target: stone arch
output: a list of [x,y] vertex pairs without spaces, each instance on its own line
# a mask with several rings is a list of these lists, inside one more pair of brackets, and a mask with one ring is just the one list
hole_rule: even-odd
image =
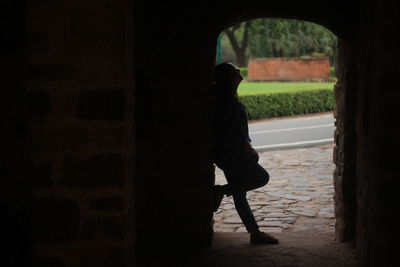
[[[155,12],[150,5],[144,4],[136,14],[136,25],[146,25],[146,27],[137,26],[135,49],[135,65],[136,93],[135,99],[136,143],[136,193],[135,197],[138,239],[139,246],[148,247],[147,240],[149,230],[156,236],[168,234],[172,239],[188,243],[187,238],[191,239],[189,243],[202,246],[210,244],[212,233],[210,222],[212,215],[210,204],[210,190],[214,180],[212,160],[212,110],[214,98],[213,85],[213,69],[217,36],[224,28],[242,21],[259,17],[277,17],[307,20],[325,26],[341,38],[340,48],[343,59],[348,60],[352,53],[351,46],[354,38],[352,30],[355,25],[352,21],[353,9],[341,9],[341,2],[334,4],[332,8],[321,11],[315,0],[298,3],[292,1],[272,3],[261,3],[254,1],[247,1],[246,6],[224,1],[184,6],[164,4]],[[341,162],[345,150],[354,150],[349,138],[354,136],[351,119],[346,119],[347,124],[338,120],[338,128],[336,140],[339,145],[335,150],[337,162]],[[346,79],[353,79],[348,74],[349,65],[348,61],[342,61],[341,73],[346,75],[336,87],[336,98],[340,109],[335,112],[341,116],[345,113],[346,102],[353,100],[344,88],[349,85]],[[354,222],[351,214],[346,217],[338,213],[337,218],[343,217],[342,225],[337,227],[338,239],[344,241],[352,238],[353,233],[348,225]],[[157,228],[158,217],[162,217],[167,223],[167,231]],[[349,147],[346,147],[340,131],[346,126],[345,130]],[[349,194],[348,198],[355,201],[353,188],[344,192]],[[181,210],[178,214],[172,214],[167,210],[177,207]],[[342,182],[336,184],[336,192],[342,192]],[[342,166],[334,174],[341,177],[343,173]],[[194,51],[196,55],[192,58],[182,57]],[[159,17],[159,21],[147,20],[148,16]],[[344,197],[339,194],[337,198],[339,204]],[[154,162],[161,164],[160,168],[154,168]],[[350,157],[346,161],[351,163],[354,159]],[[169,14],[162,10],[173,10]],[[349,178],[353,169],[349,167]],[[157,46],[161,40],[163,47]],[[342,16],[336,19],[339,12]],[[157,22],[165,21],[164,25]],[[151,36],[155,31],[158,35]],[[292,5],[289,10],[286,5]],[[169,65],[175,66],[173,70]]]
[[[355,222],[356,204],[357,200],[356,191],[355,172],[354,168],[355,164],[354,152],[355,130],[354,126],[355,120],[355,112],[348,103],[354,101],[354,97],[353,92],[357,90],[353,74],[349,76],[349,70],[355,67],[350,59],[353,52],[352,35],[351,28],[343,27],[343,21],[338,20],[334,21],[329,19],[330,16],[334,16],[335,12],[329,13],[324,17],[314,16],[316,11],[311,9],[306,12],[300,8],[298,12],[294,12],[287,10],[282,10],[282,7],[278,3],[273,10],[263,7],[259,9],[244,9],[234,12],[235,14],[224,20],[218,26],[221,32],[225,29],[238,23],[259,18],[278,18],[302,20],[312,22],[320,25],[326,28],[335,34],[338,38],[338,65],[336,71],[338,80],[335,86],[335,95],[336,107],[334,113],[336,129],[335,134],[335,145],[333,153],[333,159],[336,166],[333,176],[333,183],[335,187],[335,212],[336,222],[335,229],[337,239],[342,242],[354,239],[356,220]],[[344,155],[346,153],[346,164]]]

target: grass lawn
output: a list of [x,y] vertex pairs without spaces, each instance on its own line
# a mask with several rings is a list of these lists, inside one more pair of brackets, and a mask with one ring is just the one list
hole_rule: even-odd
[[306,91],[310,90],[325,89],[333,89],[335,82],[242,82],[239,86],[238,90],[238,94],[241,95],[264,94],[282,93],[289,92]]

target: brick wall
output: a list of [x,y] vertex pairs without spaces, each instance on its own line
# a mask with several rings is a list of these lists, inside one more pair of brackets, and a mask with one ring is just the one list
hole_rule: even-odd
[[396,156],[399,132],[397,103],[399,98],[397,87],[399,39],[396,34],[399,5],[396,1],[365,1],[358,10],[347,1],[338,2],[322,13],[316,1],[271,2],[244,6],[228,5],[222,1],[182,5],[179,1],[166,3],[162,1],[44,1],[26,1],[26,7],[7,2],[13,12],[3,15],[9,21],[2,34],[4,45],[2,62],[6,67],[3,76],[5,116],[3,146],[2,208],[8,228],[1,228],[10,237],[9,242],[30,246],[28,266],[133,266],[136,258],[142,263],[163,259],[139,253],[154,251],[154,240],[162,240],[164,246],[176,251],[174,245],[189,248],[209,245],[211,241],[211,190],[214,180],[212,160],[213,138],[213,69],[217,35],[219,31],[244,19],[272,16],[290,17],[318,22],[327,26],[341,37],[339,81],[335,88],[337,128],[334,156],[337,166],[334,179],[336,192],[337,236],[341,241],[354,239],[365,261],[372,266],[395,259],[398,232],[395,220],[399,171]]
[[128,266],[133,264],[129,250],[133,250],[134,233],[131,226],[133,219],[133,137],[133,41],[131,33],[133,25],[132,7],[128,1],[28,1],[26,9],[26,26],[28,42],[27,85],[28,137],[27,142],[30,162],[29,177],[31,188],[28,209],[31,249],[30,261],[39,266]]
[[328,58],[311,58],[307,59],[297,58],[257,58],[250,60],[248,67],[248,80],[253,81],[277,81],[310,80],[329,80],[330,76],[330,67]]

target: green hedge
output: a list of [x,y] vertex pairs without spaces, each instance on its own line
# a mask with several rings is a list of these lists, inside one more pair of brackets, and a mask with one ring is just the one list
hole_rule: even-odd
[[335,105],[334,98],[334,94],[333,90],[325,89],[320,90],[306,91],[301,91],[294,93],[258,94],[260,95],[245,95],[240,97],[241,101],[247,108],[250,114],[252,120],[274,117],[297,115],[331,111],[333,110]]

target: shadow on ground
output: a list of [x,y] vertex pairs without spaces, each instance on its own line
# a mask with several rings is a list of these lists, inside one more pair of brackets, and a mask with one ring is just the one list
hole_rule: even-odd
[[274,234],[281,242],[277,245],[253,245],[249,243],[249,237],[247,233],[215,233],[212,246],[208,249],[194,254],[182,251],[171,251],[163,257],[152,257],[153,263],[147,262],[146,266],[174,266],[197,267],[295,267],[351,267],[360,266],[358,257],[353,247],[349,244],[336,242],[332,234],[326,233],[317,233],[309,231]]
[[331,234],[319,233],[317,234],[312,232],[302,231],[303,232],[274,234],[280,239],[280,244],[276,245],[253,245],[248,242],[248,233],[215,233],[213,245],[206,255],[206,266],[216,266],[223,267],[227,266],[234,267],[245,267],[272,266],[281,267],[285,266],[308,267],[321,266],[325,267],[354,266],[359,266],[355,250],[348,244],[340,244],[336,242]]

